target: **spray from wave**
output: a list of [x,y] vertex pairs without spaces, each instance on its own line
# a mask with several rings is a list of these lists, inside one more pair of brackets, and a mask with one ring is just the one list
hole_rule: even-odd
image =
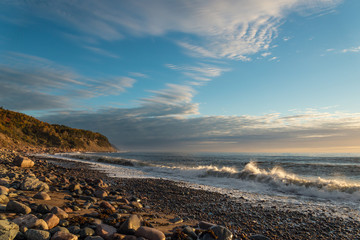
[[307,178],[301,177],[295,174],[286,172],[284,169],[278,166],[268,170],[264,169],[260,169],[255,162],[250,162],[245,165],[244,169],[239,172],[228,171],[228,172],[219,171],[216,169],[207,170],[206,174],[207,176],[218,177],[223,177],[234,178],[243,180],[252,181],[268,184],[275,187],[279,188],[283,188],[285,187],[290,188],[299,187],[309,189],[307,188],[312,188],[328,192],[341,192],[351,194],[355,193],[360,195],[360,184],[343,180],[335,179],[324,179],[319,177],[315,178]]
[[152,161],[147,161],[118,157],[99,156],[88,154],[75,154],[61,154],[61,156],[84,160],[93,162],[108,163],[123,166],[146,173],[150,177],[163,177],[171,179],[199,182],[216,186],[220,181],[226,187],[242,190],[241,189],[270,194],[276,192],[283,194],[294,194],[298,196],[307,196],[326,199],[345,199],[360,200],[360,186],[359,182],[344,180],[337,178],[311,177],[305,177],[289,172],[278,166],[267,169],[260,168],[256,162],[252,161],[246,163],[242,169],[234,165],[227,166],[215,165],[216,164],[192,166],[186,165],[181,161],[170,161],[165,164]]

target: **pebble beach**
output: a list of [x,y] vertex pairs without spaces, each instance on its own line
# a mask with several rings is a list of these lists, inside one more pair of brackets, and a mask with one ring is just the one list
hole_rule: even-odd
[[252,239],[256,240],[277,239],[360,239],[360,219],[323,215],[310,211],[282,209],[278,207],[261,204],[256,205],[248,203],[245,198],[237,198],[199,188],[190,188],[184,183],[161,179],[114,178],[92,168],[88,164],[44,157],[2,149],[0,153],[0,203],[0,239],[36,240],[59,239],[112,240],[119,239],[137,239],[162,240],[166,239],[211,240]]

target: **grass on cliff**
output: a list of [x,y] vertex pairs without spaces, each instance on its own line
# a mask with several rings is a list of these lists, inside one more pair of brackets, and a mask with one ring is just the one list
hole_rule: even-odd
[[71,128],[63,125],[51,124],[41,121],[28,115],[0,108],[0,134],[4,134],[2,141],[0,141],[0,147],[8,147],[5,145],[18,144],[39,147],[51,147],[66,150],[70,150],[74,149],[91,151],[91,148],[112,150],[113,148],[106,136],[97,133],[85,130]]

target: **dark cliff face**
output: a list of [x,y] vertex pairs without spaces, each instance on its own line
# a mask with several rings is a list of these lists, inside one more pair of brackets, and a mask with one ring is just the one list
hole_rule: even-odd
[[111,144],[106,137],[102,134],[80,129],[76,129],[61,125],[50,124],[24,114],[0,108],[0,147],[14,149],[34,148],[45,149],[53,149],[59,151],[117,151]]

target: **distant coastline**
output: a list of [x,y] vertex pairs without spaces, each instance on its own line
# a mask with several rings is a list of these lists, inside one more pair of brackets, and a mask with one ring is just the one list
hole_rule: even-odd
[[101,134],[86,130],[72,128],[62,125],[50,124],[39,120],[28,115],[0,108],[0,147],[25,152],[46,152],[50,153],[61,152],[116,152],[117,150],[109,141],[107,137]]

